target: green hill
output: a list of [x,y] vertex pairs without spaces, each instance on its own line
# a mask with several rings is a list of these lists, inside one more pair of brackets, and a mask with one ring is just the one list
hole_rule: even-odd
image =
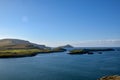
[[1,39],[0,42],[0,49],[31,49],[38,48],[42,49],[47,48],[45,45],[41,45],[35,44],[25,40],[15,39]]

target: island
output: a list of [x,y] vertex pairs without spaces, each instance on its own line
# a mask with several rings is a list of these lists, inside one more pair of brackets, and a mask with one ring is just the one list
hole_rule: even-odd
[[69,54],[93,54],[93,52],[108,51],[114,51],[114,49],[110,48],[95,48],[97,49],[94,48],[92,49],[75,49],[70,51]]
[[74,48],[72,45],[68,44],[67,45],[61,46],[58,47],[66,49],[70,48]]

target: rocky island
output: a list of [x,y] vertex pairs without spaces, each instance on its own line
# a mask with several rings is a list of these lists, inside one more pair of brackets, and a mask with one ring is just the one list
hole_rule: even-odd
[[110,48],[101,48],[97,49],[98,48],[94,49],[75,49],[70,51],[69,54],[93,54],[93,52],[108,51],[114,51],[114,49]]
[[68,49],[69,48],[75,48],[71,45],[67,44],[68,45],[60,46],[60,48]]

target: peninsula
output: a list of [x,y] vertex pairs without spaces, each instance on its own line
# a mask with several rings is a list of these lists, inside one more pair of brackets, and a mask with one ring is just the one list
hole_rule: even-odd
[[40,53],[46,53],[61,52],[66,51],[66,49],[60,48],[51,48],[44,45],[41,45],[29,42],[29,41],[17,39],[3,39],[1,40],[0,41],[0,58],[8,58],[17,57],[21,57],[34,56]]

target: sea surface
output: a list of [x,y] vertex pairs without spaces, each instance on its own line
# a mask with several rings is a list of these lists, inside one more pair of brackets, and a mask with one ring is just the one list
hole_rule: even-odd
[[91,55],[86,54],[82,55],[70,55],[66,53],[68,52],[51,53],[52,54],[48,53],[40,54],[36,56],[32,57],[16,58],[14,58],[0,59],[0,80],[96,80],[101,77],[103,76],[110,75],[116,75],[114,74],[120,75],[120,52],[119,50],[117,51],[112,51],[102,52],[102,54],[98,54],[97,51],[95,54]]

